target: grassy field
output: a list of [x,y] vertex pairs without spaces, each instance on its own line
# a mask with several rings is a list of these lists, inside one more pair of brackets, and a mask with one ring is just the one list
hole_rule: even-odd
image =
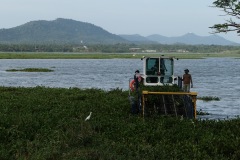
[[165,53],[154,53],[156,54],[148,53],[131,53],[125,54],[127,53],[121,54],[110,54],[104,53],[106,54],[100,53],[49,53],[43,52],[45,53],[34,52],[36,53],[31,52],[27,53],[17,52],[11,52],[7,53],[4,52],[0,53],[0,59],[103,59],[122,58],[126,58],[139,59],[143,56],[157,56],[161,55],[170,56],[183,59],[197,59],[201,58],[218,57],[231,57],[238,58],[240,57],[240,53],[238,52],[234,52],[214,53]]
[[[222,121],[206,120],[192,120],[169,117],[163,117],[155,115],[143,119],[140,115],[130,115],[130,105],[128,99],[128,92],[117,89],[106,91],[98,89],[90,89],[68,88],[70,89],[37,87],[32,88],[12,87],[0,87],[0,160],[19,159],[50,159],[54,160],[67,159],[65,160],[74,159],[86,160],[99,159],[136,159],[140,160],[167,159],[240,159],[240,118]],[[84,121],[91,111],[92,113],[90,120]]]

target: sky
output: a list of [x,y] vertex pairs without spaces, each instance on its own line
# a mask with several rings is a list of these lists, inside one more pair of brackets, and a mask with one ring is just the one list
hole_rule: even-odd
[[[224,16],[225,12],[218,8],[211,7],[214,0],[136,0],[0,0],[0,29],[5,28],[5,29],[15,27],[31,21],[42,20],[46,20],[50,21],[59,18],[73,19],[73,20],[90,23],[100,27],[109,32],[115,34],[138,34],[143,36],[147,36],[153,34],[157,34],[169,37],[181,36],[187,33],[193,33],[200,36],[209,36],[214,31],[209,28],[215,24],[227,22],[228,17]],[[228,40],[235,42],[240,43],[240,38],[236,32],[231,32],[227,33],[216,34]]]

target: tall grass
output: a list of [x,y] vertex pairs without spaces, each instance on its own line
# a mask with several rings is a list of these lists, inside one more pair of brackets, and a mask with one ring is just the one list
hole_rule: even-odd
[[[139,115],[130,115],[130,105],[128,99],[128,92],[117,88],[110,91],[106,91],[98,89],[88,89],[68,88],[70,89],[37,87],[32,88],[12,87],[0,87],[0,159],[4,160],[15,159],[117,159],[221,159],[240,159],[240,118],[223,121],[207,120],[202,121],[174,118],[155,115],[144,119]],[[84,121],[91,111],[92,113],[90,120]]]

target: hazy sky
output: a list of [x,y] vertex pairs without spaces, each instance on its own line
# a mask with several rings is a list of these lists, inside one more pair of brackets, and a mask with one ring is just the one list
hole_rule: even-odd
[[[200,36],[208,36],[212,31],[209,27],[217,23],[224,23],[227,18],[228,17],[220,16],[226,14],[219,9],[210,7],[214,0],[137,0],[0,0],[0,28],[12,28],[21,25],[30,21],[41,20],[54,20],[57,18],[64,18],[91,23],[104,29],[113,34],[139,34],[143,36],[147,36],[153,34],[158,34],[169,37],[176,36],[180,36],[190,32],[194,33]],[[234,31],[233,33],[221,34],[217,34],[229,40],[240,43],[240,38]]]

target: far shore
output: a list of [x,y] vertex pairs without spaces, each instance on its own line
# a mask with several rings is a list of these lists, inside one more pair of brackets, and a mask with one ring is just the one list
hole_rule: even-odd
[[0,59],[112,59],[116,58],[131,59],[138,59],[143,57],[143,56],[147,57],[166,56],[183,59],[205,59],[203,58],[225,57],[240,58],[240,52],[231,52],[211,53],[87,53],[89,52],[84,53],[62,52],[0,52]]

